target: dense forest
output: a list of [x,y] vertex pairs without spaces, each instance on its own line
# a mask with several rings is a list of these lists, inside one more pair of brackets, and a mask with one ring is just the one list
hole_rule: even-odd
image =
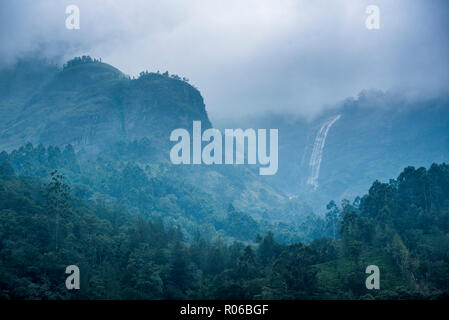
[[[171,180],[162,167],[143,167],[137,163],[122,161],[119,165],[105,158],[80,160],[70,145],[61,151],[58,147],[33,147],[30,143],[16,151],[0,153],[0,296],[4,299],[432,299],[449,297],[449,164],[433,164],[429,169],[408,167],[396,178],[384,183],[375,180],[367,194],[352,201],[330,202],[323,217],[316,216],[306,225],[315,226],[309,232],[310,239],[299,243],[288,237],[280,239],[275,235],[286,230],[263,224],[230,205],[225,218],[214,222],[219,231],[221,224],[227,226],[226,232],[210,235],[207,228],[199,228],[208,218],[207,196]],[[65,267],[73,264],[79,266],[81,274],[81,290],[65,289]],[[380,267],[380,290],[368,290],[365,286],[365,267],[373,264]],[[197,230],[186,232],[182,222],[182,215],[195,214]],[[175,203],[199,205],[181,213]],[[138,145],[129,144],[126,154],[139,151]],[[197,197],[195,201],[182,201],[187,197]],[[129,202],[148,211],[136,210]],[[194,224],[186,224],[187,228],[194,229]],[[170,211],[172,219],[165,217]],[[244,228],[244,238],[239,236]]]

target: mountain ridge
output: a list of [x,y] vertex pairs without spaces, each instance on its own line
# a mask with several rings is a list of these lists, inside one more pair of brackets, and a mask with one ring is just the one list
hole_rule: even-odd
[[[143,72],[137,79],[132,79],[113,67],[97,60],[92,60],[89,56],[69,61],[62,69],[52,70],[52,74],[47,75],[44,85],[37,79],[28,86],[35,86],[28,99],[4,100],[0,108],[10,113],[8,118],[0,122],[0,149],[10,150],[27,142],[57,145],[72,144],[77,149],[84,147],[98,153],[98,144],[105,140],[135,139],[149,135],[149,126],[153,130],[151,135],[155,137],[154,130],[160,135],[166,135],[167,139],[159,138],[159,144],[168,141],[169,132],[179,126],[187,125],[194,120],[201,120],[206,128],[211,126],[202,97],[198,90],[184,81],[165,74]],[[20,86],[16,84],[9,91],[9,96],[19,95]],[[43,74],[48,66],[42,63],[40,66]],[[8,77],[5,71],[0,76]],[[66,132],[63,136],[55,133]],[[20,61],[15,68],[21,66]],[[102,136],[97,140],[97,135]],[[14,109],[10,107],[13,103]]]
[[[165,73],[142,72],[138,78],[130,78],[111,66],[89,57],[71,59],[62,69],[55,70],[45,84],[40,84],[32,95],[16,108],[9,121],[0,121],[0,150],[6,150],[2,157],[9,160],[18,173],[47,179],[52,170],[61,170],[72,184],[80,184],[84,194],[90,194],[86,200],[111,199],[120,203],[126,203],[127,211],[153,217],[164,216],[171,225],[181,224],[192,236],[200,221],[214,234],[242,236],[245,241],[253,241],[256,231],[271,228],[285,230],[285,239],[295,235],[289,230],[300,228],[303,221],[298,217],[310,211],[297,202],[290,201],[283,193],[264,182],[256,172],[256,166],[230,166],[214,165],[178,166],[170,163],[169,154],[172,143],[169,139],[172,129],[184,128],[190,131],[194,120],[202,121],[202,130],[212,127],[200,92],[178,76]],[[231,216],[240,219],[243,225],[222,222]],[[10,98],[0,109],[3,113],[12,102]],[[129,190],[122,190],[117,185],[130,185]],[[230,205],[235,207],[237,214],[227,210]],[[66,157],[77,164],[68,166]],[[80,170],[73,171],[73,165]],[[129,180],[131,176],[137,185]]]

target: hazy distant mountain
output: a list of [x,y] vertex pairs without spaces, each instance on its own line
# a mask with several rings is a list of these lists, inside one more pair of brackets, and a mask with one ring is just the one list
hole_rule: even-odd
[[371,91],[364,91],[355,99],[350,99],[311,122],[288,115],[272,115],[246,120],[238,125],[249,127],[259,126],[264,127],[279,128],[279,170],[276,176],[265,178],[291,196],[312,205],[316,211],[323,212],[329,200],[352,199],[366,192],[375,179],[387,182],[390,177],[398,175],[405,166],[428,166],[434,163],[449,162],[449,96],[442,96],[433,98],[407,99],[404,95]]

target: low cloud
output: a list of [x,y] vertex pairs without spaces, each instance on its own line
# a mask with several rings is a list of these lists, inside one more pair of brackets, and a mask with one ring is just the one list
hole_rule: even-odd
[[[137,75],[141,70],[166,71],[190,78],[192,83],[200,89],[212,118],[230,118],[268,111],[275,112],[287,111],[312,118],[328,106],[349,96],[354,96],[363,89],[375,88],[384,90],[395,88],[427,92],[448,89],[448,19],[449,5],[447,1],[363,0],[329,1],[257,0],[243,1],[142,1],[1,1],[0,8],[1,64],[8,64],[31,52],[39,52],[52,59],[66,60],[76,55],[89,54],[113,65],[130,75]],[[65,7],[70,4],[78,5],[81,13],[81,30],[66,30],[65,25]],[[366,30],[365,25],[365,9],[371,3],[380,7],[380,30]]]

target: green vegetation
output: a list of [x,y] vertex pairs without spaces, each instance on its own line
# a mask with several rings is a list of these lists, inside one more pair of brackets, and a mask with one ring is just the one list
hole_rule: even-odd
[[[230,207],[225,225],[229,226],[229,235],[239,236],[238,226],[251,229],[256,238],[252,245],[221,236],[208,240],[198,229],[193,238],[187,240],[181,228],[165,223],[150,213],[159,209],[156,203],[148,207],[148,215],[134,214],[127,203],[89,196],[97,192],[80,181],[69,184],[63,170],[73,182],[82,170],[70,146],[60,153],[58,149],[28,146],[10,154],[1,153],[0,171],[0,295],[7,299],[321,299],[408,299],[441,298],[449,294],[449,166],[444,164],[418,169],[407,167],[397,179],[387,184],[376,181],[365,196],[351,204],[345,200],[340,208],[331,202],[326,221],[322,221],[324,237],[305,244],[298,242],[289,245],[277,242],[270,231],[263,237],[256,234],[262,230],[259,224]],[[127,165],[116,178],[114,193],[121,194],[132,203],[139,205],[140,194],[137,185],[146,186],[153,194],[172,187],[168,181],[146,180],[137,166]],[[81,289],[75,292],[65,289],[65,266],[77,264],[81,270]],[[381,290],[367,290],[364,285],[366,276],[364,270],[368,264],[379,265],[381,272]],[[175,216],[180,208],[173,203],[173,197],[182,197],[178,188],[162,205]],[[48,175],[44,184],[39,178],[16,173],[30,171]],[[20,163],[26,148],[35,158]],[[52,166],[62,166],[62,171],[48,169]],[[208,212],[204,207],[203,218],[207,220]],[[335,222],[338,231],[333,241]],[[103,178],[106,189],[109,176]]]
[[[53,169],[61,170],[73,186],[74,192],[84,193],[84,200],[113,202],[131,212],[151,218],[162,216],[166,224],[182,226],[188,238],[192,238],[198,228],[211,239],[218,235],[235,237],[239,240],[252,241],[254,233],[263,233],[269,230],[275,231],[279,241],[309,240],[314,237],[306,221],[313,214],[306,206],[298,201],[291,201],[283,194],[266,183],[256,172],[257,168],[246,166],[225,167],[219,166],[197,166],[189,168],[172,165],[169,159],[170,142],[169,137],[172,130],[181,127],[189,129],[193,120],[201,120],[203,130],[211,126],[202,97],[199,91],[180,77],[166,72],[142,72],[138,78],[130,78],[112,66],[90,57],[85,56],[68,61],[61,70],[42,61],[23,61],[8,71],[0,70],[0,94],[0,105],[0,129],[0,149],[11,153],[9,161],[18,174],[47,178]],[[244,225],[238,230],[230,231],[226,224],[230,203],[239,212],[248,216],[245,220],[249,227],[246,232]],[[24,85],[28,86],[26,99],[21,89]],[[251,222],[251,218],[259,223],[256,229]],[[74,150],[62,150],[67,147]]]
[[[116,144],[96,157],[84,154],[77,155],[73,147],[68,145],[62,150],[58,147],[51,146],[46,148],[41,145],[35,147],[30,143],[10,153],[0,152],[0,162],[7,161],[19,175],[46,180],[55,169],[61,172],[70,184],[74,196],[81,200],[96,203],[113,208],[121,208],[128,213],[152,219],[160,218],[168,225],[174,227],[180,226],[185,232],[186,240],[192,240],[198,229],[208,241],[221,237],[230,241],[235,240],[253,242],[257,234],[263,234],[271,230],[277,234],[277,240],[284,242],[303,240],[309,240],[319,235],[320,225],[315,222],[316,227],[310,227],[314,220],[320,220],[314,215],[297,218],[296,224],[289,225],[281,221],[287,217],[271,218],[279,212],[288,212],[288,208],[280,206],[271,214],[267,212],[259,216],[253,213],[262,209],[254,206],[250,213],[234,207],[232,199],[238,194],[243,198],[244,183],[251,180],[254,185],[257,174],[240,170],[240,176],[228,175],[231,170],[217,168],[219,173],[214,173],[210,168],[203,166],[190,170],[164,162],[150,140],[144,139],[130,143],[122,142]],[[246,207],[258,202],[257,185],[249,190],[256,194]],[[277,203],[270,197],[269,190],[264,192],[265,200]]]

